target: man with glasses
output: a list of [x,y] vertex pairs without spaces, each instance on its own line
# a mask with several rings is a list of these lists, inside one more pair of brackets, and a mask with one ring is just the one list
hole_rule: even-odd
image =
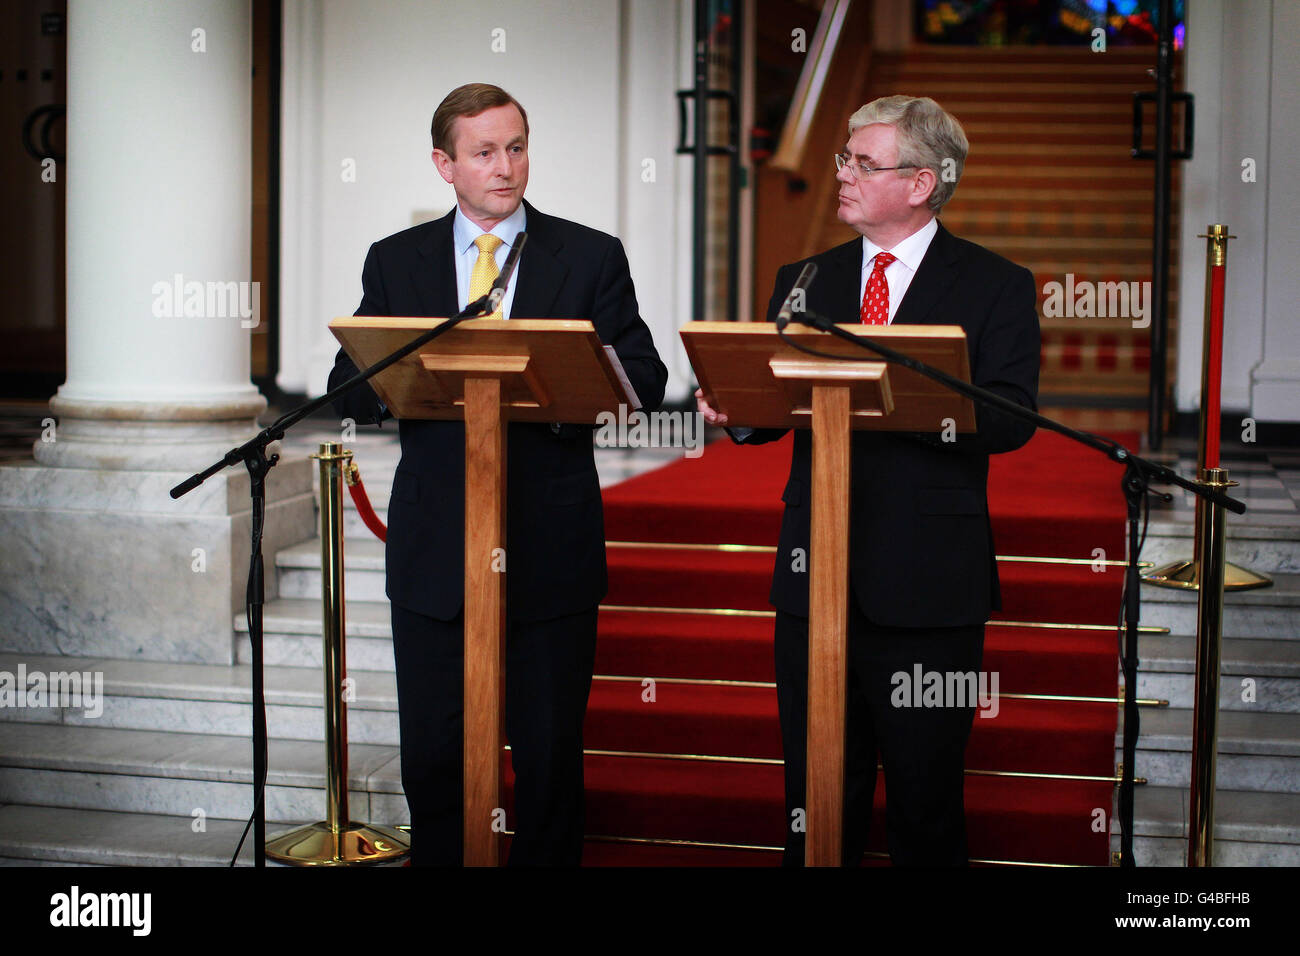
[[[962,760],[974,713],[973,706],[895,707],[896,675],[979,673],[985,622],[1000,600],[987,502],[988,455],[1023,446],[1034,427],[977,405],[977,433],[945,441],[940,421],[930,433],[853,432],[850,526],[850,588],[845,786],[844,863],[859,864],[867,842],[879,754],[887,782],[886,828],[890,857],[896,865],[964,865],[967,861]],[[805,308],[840,323],[961,325],[967,333],[972,382],[1031,409],[1036,407],[1040,341],[1032,273],[947,231],[937,218],[961,175],[969,144],[959,123],[930,98],[892,96],[872,101],[850,116],[846,148],[835,156],[839,218],[862,236],[807,260],[818,264],[817,279],[806,293]],[[811,522],[811,433],[799,428],[795,436],[770,602],[778,609],[775,630],[776,671],[785,763],[787,866],[803,863],[806,762],[809,583],[806,568]],[[767,314],[771,322],[806,262],[780,269]],[[775,440],[785,432],[736,428],[731,437],[746,444]],[[697,402],[707,421],[726,426],[727,421],[697,390]]]

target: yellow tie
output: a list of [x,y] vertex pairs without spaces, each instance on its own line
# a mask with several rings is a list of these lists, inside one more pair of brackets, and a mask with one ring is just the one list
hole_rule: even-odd
[[[493,283],[498,278],[499,270],[495,257],[495,251],[504,241],[491,233],[485,233],[473,241],[479,251],[478,258],[472,270],[468,301],[472,302],[489,292]],[[504,318],[500,309],[499,309],[486,318]]]

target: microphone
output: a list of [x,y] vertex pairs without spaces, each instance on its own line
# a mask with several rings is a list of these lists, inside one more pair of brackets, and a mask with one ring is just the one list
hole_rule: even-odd
[[488,292],[488,303],[484,314],[490,316],[498,310],[505,296],[508,285],[527,237],[526,232],[520,231],[516,236],[505,261],[496,279]]
[[[798,294],[802,300],[802,295],[812,283],[817,271],[816,263],[808,262],[801,272],[786,298],[777,316],[776,323],[778,330],[783,330],[793,318],[793,305]],[[806,310],[800,308],[801,312]]]

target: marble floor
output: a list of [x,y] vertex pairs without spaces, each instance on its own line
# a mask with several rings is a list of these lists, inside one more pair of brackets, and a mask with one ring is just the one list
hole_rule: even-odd
[[[1243,516],[1229,515],[1229,521],[1276,527],[1300,527],[1300,448],[1252,447],[1238,445],[1224,447],[1221,457],[1221,465],[1238,485],[1228,491],[1229,495],[1245,503],[1248,510]],[[1160,453],[1147,453],[1148,457],[1168,466],[1184,477],[1195,478],[1197,471],[1197,444],[1189,439],[1172,439]],[[1152,499],[1151,518],[1192,522],[1195,511],[1195,496],[1181,488],[1161,484],[1154,489],[1174,495],[1171,502]]]

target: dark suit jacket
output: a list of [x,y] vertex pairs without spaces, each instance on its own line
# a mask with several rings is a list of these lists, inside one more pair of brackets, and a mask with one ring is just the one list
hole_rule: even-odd
[[[1028,441],[1035,427],[977,405],[977,433],[941,442],[939,422],[931,435],[857,431],[853,435],[851,463],[850,576],[852,589],[868,619],[883,626],[944,627],[984,623],[1000,599],[987,502],[988,454],[1016,449]],[[1033,276],[1029,271],[977,245],[953,236],[941,224],[897,311],[894,323],[962,325],[968,338],[972,382],[1029,408],[1036,408],[1040,339]],[[802,616],[808,615],[808,572],[795,569],[794,548],[808,549],[810,536],[811,438],[809,429],[798,429],[795,436],[790,475],[783,496],[785,508],[770,600],[778,609]],[[838,322],[853,322],[859,314],[863,243],[860,238],[813,257],[820,270],[806,297],[806,308]],[[779,270],[767,318],[772,322],[804,263],[798,262]],[[781,431],[761,430],[746,441],[766,442],[782,435]]]
[[[507,609],[518,620],[543,620],[592,608],[604,597],[607,586],[602,503],[594,460],[592,427],[567,425],[557,433],[549,424],[510,423],[507,438]],[[661,403],[668,375],[639,312],[627,260],[619,239],[575,223],[542,214],[526,203],[528,242],[520,260],[511,315],[517,318],[590,318],[602,342],[614,346],[647,412]],[[461,422],[402,420],[399,424],[402,453],[392,487],[386,555],[388,598],[398,605],[445,621],[456,617],[464,603],[464,430]],[[363,298],[355,315],[447,317],[459,311],[452,234],[454,211],[441,219],[400,232],[371,245],[363,270]],[[380,421],[379,397],[365,384],[335,404],[339,414],[363,424]],[[328,383],[331,389],[357,372],[353,361],[340,349]]]

